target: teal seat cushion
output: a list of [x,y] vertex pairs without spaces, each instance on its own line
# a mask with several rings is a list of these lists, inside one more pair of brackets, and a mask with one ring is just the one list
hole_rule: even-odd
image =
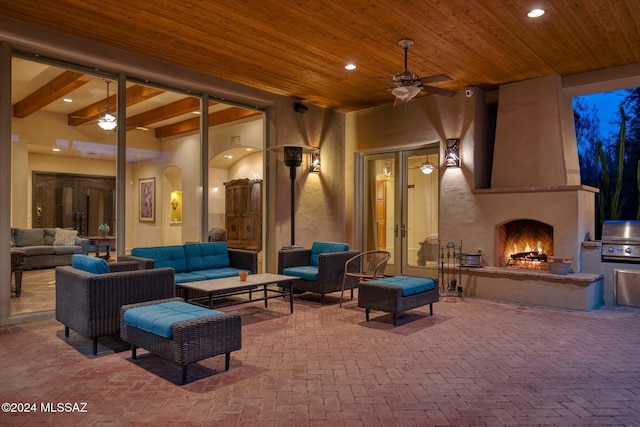
[[210,317],[223,314],[223,312],[213,310],[178,301],[171,301],[162,303],[132,308],[125,311],[124,316],[124,320],[127,324],[165,338],[171,339],[173,334],[173,325],[178,322]]
[[105,259],[100,258],[81,254],[72,254],[72,267],[81,270],[95,274],[103,274],[111,272]]
[[197,271],[228,267],[230,266],[230,260],[226,241],[210,242],[185,244],[184,249],[186,260],[186,271]]
[[300,277],[301,279],[311,281],[318,281],[318,266],[309,266],[301,266],[284,268],[282,272],[283,275]]
[[200,270],[195,273],[202,275],[206,277],[206,279],[213,279],[233,277],[239,277],[239,271],[246,271],[249,275],[252,271],[240,269],[232,267],[227,267],[225,268],[220,268],[205,270]]
[[163,246],[153,247],[133,248],[131,251],[131,255],[145,258],[153,259],[155,268],[172,267],[176,273],[187,272],[187,264],[185,255],[185,251],[182,245],[174,245],[172,246]]
[[348,251],[349,249],[349,245],[345,243],[327,242],[314,242],[311,248],[310,265],[314,266],[318,266],[318,256],[321,254],[326,253]]
[[381,284],[397,286],[402,289],[402,296],[409,296],[415,294],[435,289],[435,283],[433,279],[427,278],[408,276],[394,276],[367,282],[373,284]]
[[182,272],[180,273],[175,273],[174,277],[174,281],[176,285],[183,283],[207,280],[207,277],[204,275],[198,273],[200,272]]

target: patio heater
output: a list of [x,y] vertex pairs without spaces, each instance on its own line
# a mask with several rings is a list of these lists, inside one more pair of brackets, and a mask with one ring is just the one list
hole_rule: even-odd
[[318,149],[307,145],[282,145],[280,146],[272,147],[267,150],[279,153],[283,153],[284,156],[283,161],[284,165],[289,167],[290,174],[290,214],[291,222],[290,245],[282,249],[292,249],[296,247],[295,242],[295,191],[296,169],[298,167],[302,164],[302,158],[303,154],[317,153]]

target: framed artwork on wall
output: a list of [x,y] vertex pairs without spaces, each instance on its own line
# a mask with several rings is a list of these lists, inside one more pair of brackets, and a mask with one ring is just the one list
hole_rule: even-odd
[[155,178],[144,178],[139,180],[139,222],[148,222],[155,223]]

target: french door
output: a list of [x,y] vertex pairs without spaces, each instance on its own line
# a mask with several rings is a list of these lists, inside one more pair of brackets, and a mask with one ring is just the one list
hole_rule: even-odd
[[421,149],[364,156],[363,239],[363,250],[381,249],[392,253],[385,272],[386,275],[411,275],[427,277],[437,277],[437,270],[439,249],[438,236],[439,179],[439,148],[437,146]]

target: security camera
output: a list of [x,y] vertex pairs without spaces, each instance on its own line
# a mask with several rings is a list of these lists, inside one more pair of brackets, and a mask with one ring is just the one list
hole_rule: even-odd
[[472,97],[474,93],[474,89],[472,88],[468,88],[470,89],[465,90],[465,93],[466,97]]
[[295,102],[297,103],[294,103],[294,110],[299,113],[303,114],[307,112],[308,111],[308,107],[305,105],[299,102]]

